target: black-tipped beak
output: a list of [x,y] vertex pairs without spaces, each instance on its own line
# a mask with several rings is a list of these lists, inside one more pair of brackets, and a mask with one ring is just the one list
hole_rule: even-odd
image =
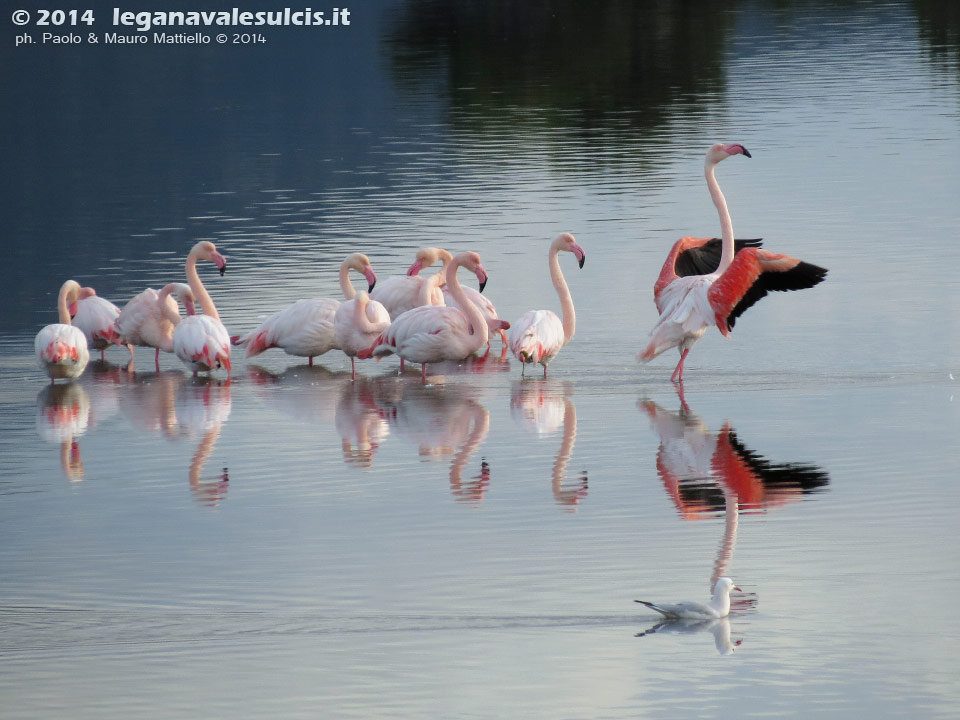
[[479,285],[479,292],[482,293],[486,285],[487,281],[485,278]]
[[585,254],[583,254],[579,259],[578,265],[581,270],[584,265],[585,261]]
[[224,265],[219,268],[220,276],[223,277],[226,271],[226,263],[224,263]]
[[740,146],[743,147],[743,155],[747,157],[748,158],[752,158],[752,157],[751,153],[745,148],[746,147]]
[[368,293],[372,292],[376,284],[376,281],[369,283],[368,288]]

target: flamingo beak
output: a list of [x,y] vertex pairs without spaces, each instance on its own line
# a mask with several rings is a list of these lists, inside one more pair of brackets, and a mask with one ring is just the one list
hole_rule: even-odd
[[415,276],[419,274],[423,267],[421,260],[416,260],[410,267],[407,272],[407,276]]
[[478,264],[475,271],[477,278],[479,282],[479,292],[482,293],[488,280],[488,276],[485,270]]
[[78,310],[78,302],[71,302],[68,306],[68,312],[72,318],[77,314]]
[[226,257],[219,253],[215,251],[211,258],[218,268],[220,272],[221,277],[225,274],[227,263]]
[[585,262],[585,253],[582,248],[577,244],[573,244],[572,249],[573,253],[577,258],[579,266],[581,270]]
[[748,158],[752,158],[751,154],[745,147],[741,146],[743,150],[743,155]]
[[368,282],[368,292],[372,292],[377,282],[377,278],[372,268],[368,265],[364,267],[363,273]]

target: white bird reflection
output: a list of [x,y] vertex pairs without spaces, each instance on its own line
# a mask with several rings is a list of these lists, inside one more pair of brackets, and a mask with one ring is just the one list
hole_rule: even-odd
[[[736,543],[740,512],[757,512],[801,499],[804,495],[823,489],[829,481],[827,474],[815,465],[794,463],[774,464],[743,446],[728,421],[717,434],[710,432],[706,424],[691,411],[679,389],[680,411],[670,412],[649,399],[638,400],[638,408],[647,415],[660,438],[657,460],[657,473],[682,518],[692,520],[714,517],[722,512],[724,519],[724,531],[714,563],[709,586],[711,590],[719,577],[727,576]],[[675,621],[661,621],[638,637],[667,629],[686,632],[709,630],[716,634],[718,651],[728,655],[741,641],[730,644],[729,629],[719,628],[712,623],[686,625],[679,630]],[[735,614],[754,607],[757,601],[756,594],[746,593],[731,597],[731,612]]]
[[383,395],[395,386],[396,382],[379,379],[372,379],[358,375],[352,383],[343,384],[335,411],[335,427],[341,438],[341,446],[345,463],[362,468],[368,468],[372,466],[374,455],[389,434],[389,425],[385,417],[384,404],[389,401]]
[[48,442],[58,444],[60,448],[60,462],[66,478],[72,482],[78,482],[84,480],[84,469],[78,439],[87,432],[91,418],[91,407],[88,393],[78,382],[60,385],[56,384],[47,385],[37,395],[36,427],[41,438]]
[[540,437],[550,436],[562,429],[562,440],[551,471],[551,488],[556,503],[569,509],[574,509],[588,495],[588,483],[586,470],[581,473],[572,487],[565,487],[567,467],[573,452],[577,431],[577,419],[576,408],[571,398],[573,387],[572,383],[555,381],[551,379],[531,379],[514,381],[511,386],[511,417],[526,431],[535,433]]
[[229,473],[227,466],[218,473],[204,474],[205,465],[213,453],[215,445],[220,436],[223,424],[228,420],[231,409],[230,382],[208,377],[196,377],[178,387],[176,395],[176,413],[179,426],[193,436],[199,436],[199,440],[190,462],[188,474],[190,488],[196,501],[208,506],[216,506],[223,500],[228,489]]
[[717,651],[720,655],[730,655],[743,643],[741,639],[734,641],[731,637],[731,628],[729,617],[710,620],[697,620],[677,618],[673,619],[663,619],[647,630],[637,633],[634,637],[642,637],[657,633],[694,634],[704,632],[712,633]]
[[477,474],[464,479],[469,461],[486,439],[490,425],[489,411],[474,397],[476,391],[469,387],[455,384],[438,386],[426,386],[404,382],[395,383],[395,400],[387,400],[387,393],[381,393],[378,405],[389,426],[396,436],[417,447],[419,456],[425,461],[450,459],[449,478],[451,492],[458,501],[475,502],[481,501],[490,484],[490,466],[482,459]]

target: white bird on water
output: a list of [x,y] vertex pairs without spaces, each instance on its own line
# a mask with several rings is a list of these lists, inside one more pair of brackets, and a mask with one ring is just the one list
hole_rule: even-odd
[[710,620],[728,616],[730,608],[730,594],[731,590],[741,591],[730,578],[722,577],[716,581],[711,599],[707,604],[691,601],[687,601],[674,604],[657,604],[642,600],[635,600],[635,602],[642,604],[660,613],[668,618],[679,618],[701,620]]

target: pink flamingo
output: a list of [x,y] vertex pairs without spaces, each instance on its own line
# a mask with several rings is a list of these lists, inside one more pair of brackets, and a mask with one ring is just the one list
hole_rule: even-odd
[[[505,347],[507,343],[506,330],[510,328],[510,323],[499,319],[495,306],[484,295],[470,287],[462,287],[463,291],[473,305],[477,307],[486,320],[490,334],[499,334]],[[447,267],[453,256],[447,250],[436,248],[425,248],[417,253],[417,259],[408,270],[408,276],[417,276],[421,270],[434,264],[440,259],[443,267],[440,276],[444,275]],[[444,304],[451,307],[459,307],[446,285],[442,285]]]
[[[81,330],[86,337],[89,349],[99,350],[101,354],[101,361],[105,359],[105,349],[113,344],[122,345],[120,338],[115,329],[115,321],[120,312],[119,308],[112,303],[96,295],[95,289],[91,287],[82,287],[80,293],[77,312],[72,321],[74,326]],[[133,346],[128,346],[132,359],[133,353]]]
[[462,266],[477,275],[481,290],[487,282],[487,274],[481,264],[480,256],[473,252],[465,252],[455,256],[447,267],[446,278],[451,294],[457,301],[459,308],[431,306],[416,307],[394,319],[390,327],[380,335],[371,347],[358,352],[357,357],[362,359],[395,353],[405,360],[420,363],[422,380],[426,383],[426,364],[448,360],[464,360],[488,342],[488,327],[482,314],[467,298],[457,278],[457,269]]
[[[338,347],[333,320],[341,301],[330,298],[298,299],[293,305],[272,315],[255,329],[242,336],[234,336],[230,341],[235,345],[246,347],[246,357],[253,357],[273,347],[282,348],[287,354],[308,358],[308,364],[313,366],[313,358]],[[353,299],[357,293],[349,279],[349,270],[354,270],[363,274],[369,283],[368,291],[373,289],[377,279],[365,254],[353,253],[347,257],[341,265],[339,272],[340,287],[346,299]]]
[[359,291],[354,298],[342,303],[335,313],[334,322],[336,340],[341,349],[351,359],[351,378],[355,380],[355,359],[357,352],[370,346],[384,330],[388,328],[391,322],[389,314],[381,303],[371,300],[367,291]]
[[715,325],[727,337],[738,317],[770,291],[798,290],[813,287],[824,279],[827,269],[790,257],[758,249],[759,241],[742,241],[742,248],[737,252],[731,218],[714,172],[716,164],[733,155],[752,156],[742,144],[718,144],[711,146],[706,156],[704,172],[708,188],[719,215],[721,227],[721,251],[718,265],[712,271],[704,272],[711,264],[711,242],[685,237],[676,243],[668,256],[655,286],[655,301],[661,317],[651,332],[652,340],[637,357],[644,364],[671,347],[677,347],[682,355],[670,380],[682,382],[684,362],[690,350],[710,325]]
[[199,277],[196,267],[197,259],[213,261],[222,275],[226,269],[226,260],[210,241],[200,241],[191,249],[186,262],[186,275],[190,289],[205,315],[189,315],[176,325],[173,334],[173,349],[178,358],[196,375],[200,371],[207,372],[222,367],[231,373],[230,350],[230,338],[220,319],[217,309]]
[[509,335],[509,346],[512,353],[522,364],[522,375],[527,363],[542,365],[546,377],[548,364],[574,335],[576,322],[574,304],[567,284],[560,268],[558,255],[561,250],[575,254],[581,269],[585,261],[585,252],[570,233],[562,233],[551,243],[548,255],[548,261],[551,278],[560,300],[563,320],[550,310],[528,311],[516,320]]
[[178,301],[183,303],[187,316],[195,315],[195,298],[189,286],[183,283],[170,283],[162,288],[159,293],[150,287],[127,302],[116,319],[114,325],[121,342],[129,345],[133,356],[132,345],[155,348],[155,364],[159,372],[159,355],[161,351],[172,354],[174,329],[181,320],[179,312]]
[[51,385],[59,378],[73,379],[81,375],[89,361],[89,353],[86,338],[83,332],[71,324],[71,316],[75,313],[81,290],[80,286],[76,281],[68,280],[61,287],[58,297],[58,310],[60,322],[46,326],[40,330],[35,339],[35,355],[39,365],[51,379]]
[[[420,301],[421,289],[424,279],[418,275],[420,268],[434,264],[437,260],[439,251],[434,248],[426,248],[417,252],[415,261],[405,276],[392,276],[381,282],[379,286],[369,294],[371,299],[379,302],[385,307],[391,318],[395,318],[407,311],[426,303]],[[444,305],[441,291],[437,288],[429,304],[436,305]],[[438,273],[441,284],[450,257],[448,252],[447,259],[444,263],[443,268]]]

